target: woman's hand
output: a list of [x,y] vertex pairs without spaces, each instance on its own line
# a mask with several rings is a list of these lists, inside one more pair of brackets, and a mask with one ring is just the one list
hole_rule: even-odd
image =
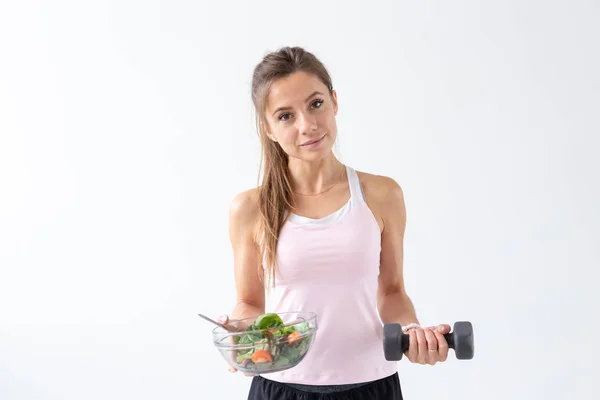
[[424,365],[433,365],[437,363],[446,361],[448,353],[448,344],[443,335],[450,332],[450,325],[444,324],[438,326],[412,329],[408,331],[409,339],[409,348],[405,353],[407,357],[412,363],[416,363]]
[[[228,315],[222,315],[217,318],[217,322],[229,330],[237,331],[244,330],[247,328],[242,326],[234,320],[229,319]],[[238,370],[230,365],[228,365],[229,372],[236,373]],[[244,373],[245,376],[255,376],[255,374]],[[233,352],[232,354],[233,359],[232,362],[235,363],[235,356]],[[233,343],[233,336],[232,338],[232,345]]]

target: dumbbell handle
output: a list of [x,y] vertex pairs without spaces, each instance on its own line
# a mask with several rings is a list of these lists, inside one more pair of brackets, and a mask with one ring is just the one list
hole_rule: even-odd
[[[410,338],[409,334],[407,334],[403,333],[402,336],[400,345],[403,353],[409,349],[410,340]],[[450,349],[454,349],[455,348],[454,335],[450,333],[443,335]]]
[[[454,349],[457,359],[469,359],[473,358],[474,351],[473,336],[473,328],[471,323],[466,321],[460,321],[455,323],[453,332],[443,335],[448,345],[448,349]],[[384,352],[387,360],[398,360],[402,358],[402,354],[408,350],[410,346],[410,338],[409,334],[403,333],[400,325],[394,323],[384,324]]]

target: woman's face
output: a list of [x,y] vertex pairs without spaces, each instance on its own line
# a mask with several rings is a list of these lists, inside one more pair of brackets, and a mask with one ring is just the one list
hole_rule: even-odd
[[335,91],[330,95],[328,89],[316,76],[302,72],[297,72],[290,76],[280,79],[273,83],[266,101],[265,115],[266,123],[265,129],[270,139],[278,142],[284,151],[291,157],[309,161],[322,158],[328,155],[332,148],[337,135],[337,129],[335,117],[337,113],[337,97]]

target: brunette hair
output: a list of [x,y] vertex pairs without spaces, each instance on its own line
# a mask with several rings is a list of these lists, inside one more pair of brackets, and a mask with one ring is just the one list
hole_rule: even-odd
[[269,280],[273,280],[275,274],[276,250],[280,231],[294,205],[293,196],[288,167],[288,156],[278,143],[268,137],[265,130],[266,123],[264,116],[266,99],[271,86],[275,81],[300,71],[314,75],[326,86],[331,94],[333,90],[332,80],[327,70],[321,61],[313,54],[300,47],[285,47],[267,54],[254,69],[252,80],[252,100],[255,108],[257,128],[262,147],[261,162],[262,181],[258,188],[258,198],[260,217],[259,239],[262,264],[266,269]]

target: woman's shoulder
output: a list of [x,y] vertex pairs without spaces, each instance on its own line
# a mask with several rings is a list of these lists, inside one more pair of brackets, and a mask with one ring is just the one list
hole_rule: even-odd
[[229,210],[231,218],[236,220],[239,222],[255,221],[259,213],[258,200],[258,188],[251,188],[238,193],[231,199]]
[[389,176],[375,174],[357,170],[356,172],[368,202],[369,199],[379,202],[386,202],[384,203],[392,202],[403,201],[403,190],[400,184],[396,180]]
[[405,206],[403,190],[398,182],[389,176],[372,174],[366,172],[356,171],[364,193],[365,201],[370,208],[378,223],[382,232],[391,220],[394,223],[405,220]]

